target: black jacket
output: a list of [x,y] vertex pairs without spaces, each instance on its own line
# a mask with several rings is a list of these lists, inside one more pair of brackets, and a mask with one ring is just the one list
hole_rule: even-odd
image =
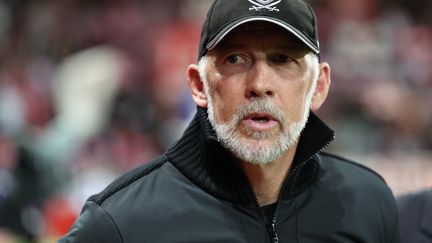
[[180,140],[162,156],[126,174],[115,181],[102,192],[88,199],[80,216],[68,234],[59,242],[118,242],[181,243],[200,243],[207,242],[230,243],[299,242],[303,243],[334,242],[392,243],[398,241],[398,231],[397,210],[393,195],[380,176],[358,164],[320,151],[333,139],[333,132],[312,113],[302,134],[291,171],[283,185],[273,217],[268,218],[259,207],[247,178],[237,165],[237,160],[219,144],[207,119],[206,110],[199,109],[197,114]]

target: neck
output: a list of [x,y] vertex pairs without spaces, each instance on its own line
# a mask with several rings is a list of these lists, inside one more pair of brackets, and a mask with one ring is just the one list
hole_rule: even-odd
[[270,204],[275,203],[278,199],[282,185],[291,167],[294,157],[297,146],[297,144],[289,149],[282,157],[277,160],[270,162],[266,164],[259,165],[248,162],[242,161],[241,163],[241,167],[246,175],[253,189],[259,205],[264,206]]

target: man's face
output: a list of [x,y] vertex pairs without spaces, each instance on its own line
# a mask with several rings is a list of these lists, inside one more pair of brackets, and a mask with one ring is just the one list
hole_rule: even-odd
[[208,107],[209,119],[222,143],[238,157],[244,161],[260,164],[271,162],[281,157],[286,150],[295,145],[308,117],[310,104],[318,71],[314,67],[314,61],[308,49],[304,47],[289,33],[273,24],[261,23],[255,23],[245,24],[232,32],[214,49],[209,51],[204,69],[201,73],[205,82],[205,88],[208,101]]

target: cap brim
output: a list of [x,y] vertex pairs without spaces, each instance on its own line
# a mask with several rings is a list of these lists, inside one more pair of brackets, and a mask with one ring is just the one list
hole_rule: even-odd
[[319,47],[314,45],[311,41],[306,38],[303,34],[295,28],[288,24],[278,19],[270,17],[265,17],[262,16],[258,17],[249,17],[237,20],[232,23],[224,28],[211,40],[210,40],[206,46],[207,50],[211,50],[220,43],[225,36],[229,34],[232,30],[245,23],[255,21],[264,21],[272,23],[277,25],[285,29],[291,33],[311,49],[314,53],[319,54]]

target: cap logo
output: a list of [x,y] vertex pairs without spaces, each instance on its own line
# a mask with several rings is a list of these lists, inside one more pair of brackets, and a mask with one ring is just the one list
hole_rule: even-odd
[[278,4],[282,1],[280,0],[247,0],[254,5],[249,8],[249,10],[254,10],[258,11],[264,9],[266,9],[270,11],[275,11],[279,12],[279,9],[274,6]]

